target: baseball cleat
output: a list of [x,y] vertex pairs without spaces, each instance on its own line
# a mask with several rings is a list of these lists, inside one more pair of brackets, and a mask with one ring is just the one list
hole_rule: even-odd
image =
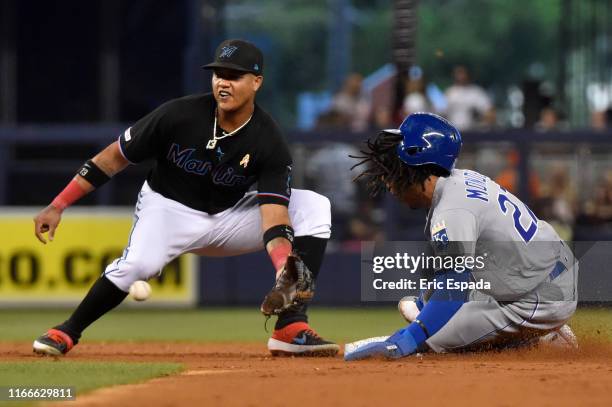
[[539,343],[544,345],[551,346],[558,348],[567,349],[578,349],[578,342],[576,336],[568,325],[564,323],[564,325],[557,329],[539,338]]
[[57,329],[49,329],[45,334],[36,339],[33,343],[33,352],[41,355],[62,356],[72,349],[74,345],[72,338],[64,332]]
[[344,361],[352,361],[378,357],[383,357],[389,359],[396,359],[402,356],[397,345],[386,341],[379,342],[378,340],[374,342],[371,342],[359,347],[348,353],[344,353]]
[[401,328],[392,335],[388,337],[375,337],[363,339],[355,342],[350,343],[345,346],[344,361],[351,361],[365,359],[373,357],[382,357],[388,359],[397,359],[414,354],[418,347],[413,335],[405,328]]
[[401,299],[398,303],[398,310],[403,318],[409,323],[410,323],[417,319],[418,315],[419,315],[420,311],[416,303],[417,297],[411,296],[406,296]]
[[357,350],[357,349],[374,342],[383,342],[387,340],[390,336],[379,336],[375,337],[371,337],[345,344],[344,353],[346,355],[352,353]]
[[296,322],[274,332],[267,345],[269,350],[273,356],[335,356],[339,350],[339,346],[333,342],[327,341],[322,338],[305,322]]

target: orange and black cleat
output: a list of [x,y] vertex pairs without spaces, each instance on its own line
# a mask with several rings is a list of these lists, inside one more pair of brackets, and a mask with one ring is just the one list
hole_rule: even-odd
[[339,350],[339,346],[333,342],[327,341],[322,338],[305,322],[295,322],[281,329],[275,330],[267,345],[269,350],[273,356],[335,356]]
[[57,329],[49,329],[45,334],[36,339],[33,343],[33,352],[43,355],[57,356],[61,356],[65,354],[73,348],[74,344],[72,339],[69,335],[62,331]]

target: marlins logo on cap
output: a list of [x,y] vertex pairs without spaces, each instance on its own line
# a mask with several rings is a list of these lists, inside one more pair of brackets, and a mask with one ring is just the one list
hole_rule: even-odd
[[221,59],[224,58],[228,58],[232,56],[232,54],[239,48],[236,46],[224,46],[226,47],[222,47],[221,52],[219,55],[220,60]]
[[229,69],[242,72],[247,72],[259,75],[263,75],[263,54],[255,45],[247,41],[236,39],[231,39],[222,42],[216,49],[214,62],[203,66],[204,69],[214,69],[218,68]]

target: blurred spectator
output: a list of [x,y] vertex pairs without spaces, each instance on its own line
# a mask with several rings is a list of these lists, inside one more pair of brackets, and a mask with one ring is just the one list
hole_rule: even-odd
[[447,106],[446,115],[449,121],[461,130],[466,130],[473,129],[482,124],[485,118],[491,118],[491,115],[486,116],[488,112],[493,109],[492,103],[484,90],[478,85],[471,83],[468,71],[465,66],[459,65],[453,69],[454,84],[446,90]]
[[562,238],[569,241],[572,240],[572,231],[574,223],[576,210],[576,196],[574,188],[572,186],[567,168],[563,166],[556,166],[550,171],[548,183],[543,186],[542,197],[539,201],[538,210],[539,216],[548,221]]
[[539,118],[538,122],[536,122],[534,126],[535,130],[540,131],[548,131],[557,129],[558,123],[559,121],[557,113],[552,107],[545,107],[540,110]]
[[333,110],[330,110],[318,116],[316,124],[316,128],[337,128],[346,127],[346,121],[344,116],[338,112]]
[[364,200],[359,203],[358,212],[351,218],[348,224],[348,236],[342,244],[343,251],[360,252],[362,241],[370,241],[381,242],[385,240],[384,234],[374,218],[374,203],[370,200]]
[[356,163],[349,155],[358,155],[359,151],[350,144],[342,143],[327,143],[316,151],[308,161],[305,168],[308,187],[329,198],[332,203],[332,237],[336,240],[344,240],[348,238],[349,232],[349,219],[357,212],[357,184],[351,181],[355,174],[349,170]]
[[609,109],[597,111],[594,111],[591,116],[591,125],[594,130],[601,131],[607,130],[612,128],[612,107],[607,108]]
[[428,99],[425,92],[425,85],[422,76],[420,77],[410,79],[406,82],[405,91],[405,95],[402,107],[402,118],[412,113],[419,112],[428,112],[432,111],[432,105]]
[[[506,166],[498,175],[495,180],[496,182],[507,190],[514,194],[518,194],[518,182],[519,178],[518,167],[520,160],[520,155],[517,150],[511,149],[506,156]],[[540,194],[540,182],[536,172],[529,172],[529,192],[532,201],[538,198]]]
[[566,124],[561,121],[559,116],[559,112],[551,106],[547,106],[542,108],[539,115],[539,120],[535,123],[534,128],[537,131],[543,132],[566,129]]
[[346,79],[340,91],[334,96],[330,110],[334,114],[338,114],[342,125],[349,128],[354,131],[363,131],[367,129],[370,112],[370,103],[363,94],[362,89],[363,76],[357,73],[352,73]]
[[371,127],[376,130],[386,129],[395,127],[393,120],[392,108],[388,107],[382,106],[377,106],[373,112],[372,123]]
[[479,122],[475,123],[474,127],[472,127],[473,130],[484,131],[488,131],[492,130],[499,129],[500,125],[499,127],[497,120],[497,114],[496,109],[492,107],[486,111]]
[[574,215],[576,211],[576,196],[575,191],[570,180],[568,169],[559,165],[551,171],[549,186],[550,190],[549,195],[553,200],[552,212],[553,218],[567,224],[573,224],[574,220]]
[[607,170],[596,187],[592,199],[588,200],[585,205],[583,218],[580,220],[584,223],[599,224],[605,222],[612,222],[612,170]]

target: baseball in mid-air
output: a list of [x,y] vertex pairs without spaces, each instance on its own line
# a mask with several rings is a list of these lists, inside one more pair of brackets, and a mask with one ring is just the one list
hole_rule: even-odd
[[136,281],[130,286],[129,293],[134,300],[139,301],[145,301],[150,297],[152,290],[151,286],[145,281],[138,280],[140,281]]

